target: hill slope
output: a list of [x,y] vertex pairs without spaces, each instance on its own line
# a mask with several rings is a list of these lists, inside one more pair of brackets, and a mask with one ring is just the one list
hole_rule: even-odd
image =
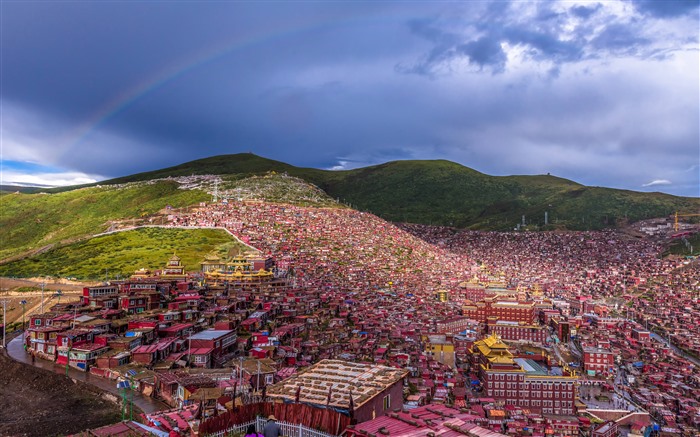
[[47,275],[55,277],[75,277],[81,280],[103,279],[107,273],[110,277],[127,277],[140,268],[155,270],[162,269],[172,254],[176,253],[187,271],[199,270],[199,264],[209,252],[214,252],[226,256],[228,250],[240,251],[244,249],[226,231],[214,229],[198,229],[190,230],[167,228],[143,228],[134,230],[113,233],[66,245],[32,257],[0,265],[0,276],[38,277]]
[[194,174],[232,174],[247,175],[262,174],[270,171],[283,172],[303,179],[323,189],[329,196],[350,204],[357,209],[369,211],[391,221],[396,221],[499,230],[512,229],[525,214],[527,224],[544,225],[544,214],[547,210],[550,226],[572,229],[598,229],[649,218],[666,216],[676,211],[700,211],[700,199],[678,197],[660,193],[646,193],[587,186],[549,175],[496,177],[483,174],[458,164],[446,160],[424,161],[397,161],[348,171],[329,171],[297,167],[247,153],[212,157],[189,162],[173,167],[102,182],[106,184]]
[[173,210],[211,200],[212,194],[216,189],[220,195],[236,199],[253,199],[319,207],[336,207],[341,206],[320,189],[300,179],[279,174],[249,177],[238,174],[223,177],[215,176],[185,177],[119,184],[98,185],[65,191],[52,190],[48,193],[30,194],[14,193],[0,193],[0,265],[64,246],[108,230],[134,226],[140,224],[161,224]]
[[0,260],[44,248],[49,248],[58,243],[67,243],[83,237],[106,231],[112,221],[144,217],[155,213],[169,205],[176,208],[191,205],[201,201],[211,199],[209,195],[200,190],[182,190],[175,181],[160,181],[155,183],[139,184],[132,184],[125,186],[98,186],[51,194],[36,194],[6,193],[0,195],[0,230]]

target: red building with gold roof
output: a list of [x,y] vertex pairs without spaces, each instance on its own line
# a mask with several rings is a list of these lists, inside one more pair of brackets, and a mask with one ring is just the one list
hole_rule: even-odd
[[496,335],[492,335],[484,339],[475,342],[471,350],[473,355],[472,370],[482,384],[485,395],[502,402],[544,414],[565,415],[575,415],[574,403],[577,397],[577,378],[576,373],[567,368],[548,368],[545,364],[532,359],[514,358],[507,345]]

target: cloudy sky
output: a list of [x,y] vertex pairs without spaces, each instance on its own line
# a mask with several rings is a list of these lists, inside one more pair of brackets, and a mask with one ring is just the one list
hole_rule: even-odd
[[534,1],[408,2],[259,2],[3,1],[0,5],[2,96],[2,183],[64,184],[85,182],[161,168],[208,156],[248,151],[295,165],[330,169],[351,168],[400,159],[448,159],[492,175],[549,173],[593,185],[700,197],[699,1]]

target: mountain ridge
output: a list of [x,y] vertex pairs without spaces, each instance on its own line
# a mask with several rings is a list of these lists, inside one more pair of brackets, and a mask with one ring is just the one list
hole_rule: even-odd
[[[651,193],[583,185],[568,179],[547,174],[537,175],[492,176],[448,160],[398,160],[350,170],[326,170],[296,166],[250,153],[240,153],[207,157],[160,169],[102,181],[95,185],[104,186],[172,177],[210,174],[219,175],[235,175],[239,178],[273,172],[289,174],[317,186],[331,197],[360,210],[368,211],[390,221],[419,223],[489,230],[511,230],[524,220],[529,229],[596,229],[619,226],[640,220],[671,215],[676,211],[700,211],[700,199],[675,196],[657,192]],[[76,187],[45,191],[50,192],[69,190]]]
[[[388,220],[453,226],[477,229],[508,230],[522,222],[522,215],[526,217],[526,224],[538,228],[594,229],[613,227],[648,218],[667,216],[678,210],[700,210],[700,199],[680,197],[658,192],[651,193],[583,185],[568,179],[547,174],[537,175],[492,176],[448,160],[398,160],[350,170],[328,170],[300,167],[248,153],[241,153],[203,158],[162,169],[104,181],[100,184],[120,183],[164,177],[197,174],[230,174],[251,175],[274,171],[284,172],[318,186],[329,195],[357,208],[374,213]],[[548,217],[545,227],[545,211]]]

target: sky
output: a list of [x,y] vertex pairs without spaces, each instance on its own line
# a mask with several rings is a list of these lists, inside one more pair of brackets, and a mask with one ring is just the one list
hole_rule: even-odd
[[4,1],[0,2],[1,141],[0,166],[2,184],[62,185],[84,183],[156,169],[215,155],[247,152],[299,166],[341,170],[405,159],[447,159],[491,175],[550,174],[590,185],[700,197],[700,122],[699,1],[421,1],[197,1]]

